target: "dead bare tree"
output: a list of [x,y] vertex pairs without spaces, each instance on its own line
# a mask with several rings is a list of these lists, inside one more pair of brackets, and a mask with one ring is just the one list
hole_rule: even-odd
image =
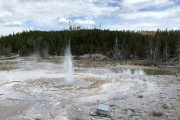
[[160,53],[159,55],[160,49],[160,45],[159,38],[159,34],[155,45],[154,47],[153,58],[154,63],[155,62],[158,62],[159,61]]
[[90,56],[89,56],[91,60],[92,56],[93,49],[91,44],[90,50],[90,54],[89,52]]
[[[167,65],[168,61],[170,55],[169,54],[169,46],[167,40],[165,42],[164,55],[164,61]],[[169,33],[168,31],[168,35],[169,37]]]
[[113,59],[116,60],[120,60],[120,53],[119,46],[117,38],[116,39],[114,48],[114,52]]
[[149,37],[148,40],[148,45],[149,43],[147,50],[147,55],[149,62],[152,62],[153,60],[153,47],[152,38]]
[[165,44],[164,53],[164,61],[167,65],[168,62],[169,56],[169,48],[167,40],[166,40]]
[[178,63],[179,71],[180,73],[180,42],[179,37],[176,45],[176,55]]
[[180,66],[180,41],[178,37],[177,51],[178,53],[177,52],[178,58],[178,63]]

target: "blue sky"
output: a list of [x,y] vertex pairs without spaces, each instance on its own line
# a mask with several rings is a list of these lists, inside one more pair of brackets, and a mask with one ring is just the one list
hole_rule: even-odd
[[180,0],[0,0],[0,35],[6,35],[18,32],[25,30],[61,30],[69,28],[69,24],[91,29],[92,28],[106,29],[115,30],[141,30],[174,29],[179,29],[180,25]]

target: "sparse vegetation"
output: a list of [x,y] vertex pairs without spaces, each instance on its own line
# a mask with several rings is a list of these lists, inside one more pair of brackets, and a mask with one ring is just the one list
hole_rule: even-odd
[[42,120],[39,118],[35,118],[35,120]]
[[153,111],[151,114],[152,116],[159,117],[163,116],[163,113],[161,112]]
[[143,95],[138,95],[138,98],[143,98]]
[[0,61],[0,70],[8,70],[15,69],[17,66],[14,65],[18,62],[5,61]]
[[169,109],[168,105],[164,104],[160,106],[164,109]]

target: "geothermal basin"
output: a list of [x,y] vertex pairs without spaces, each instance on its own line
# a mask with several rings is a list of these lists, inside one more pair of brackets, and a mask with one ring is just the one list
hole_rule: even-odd
[[117,63],[112,67],[111,62],[95,61],[74,61],[74,66],[73,81],[66,80],[67,75],[64,68],[64,62],[62,61],[55,62],[52,60],[41,60],[25,58],[19,58],[15,60],[0,61],[0,102],[0,119],[6,120],[33,120],[37,119],[44,120],[75,120],[73,119],[88,120],[105,119],[110,120],[111,118],[96,116],[91,116],[90,113],[95,110],[99,104],[107,104],[113,108],[113,119],[143,119],[158,119],[180,119],[180,97],[180,79],[173,72],[154,67],[147,67],[127,65],[121,65]]

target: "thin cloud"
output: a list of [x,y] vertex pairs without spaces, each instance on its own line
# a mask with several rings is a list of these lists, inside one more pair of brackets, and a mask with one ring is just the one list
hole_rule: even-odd
[[151,7],[156,7],[169,6],[174,4],[173,0],[123,0],[122,2],[122,6],[126,8],[137,10],[139,9]]
[[59,23],[64,24],[68,23],[72,20],[69,20],[65,18],[59,18],[58,21]]
[[155,28],[159,25],[155,23],[131,23],[131,24],[124,22],[126,23],[124,23],[117,25],[109,25],[105,26],[106,29],[115,30],[135,30],[135,31],[139,30],[143,30],[145,27],[147,31],[148,30],[154,30],[154,28]]
[[12,13],[10,12],[0,12],[0,16],[1,20],[2,18],[12,16]]
[[80,25],[94,25],[95,23],[95,21],[91,20],[83,20],[77,19],[77,21],[76,19],[74,23]]
[[163,18],[169,19],[173,17],[177,17],[177,19],[180,13],[180,7],[172,7],[174,8],[170,8],[162,11],[140,11],[124,14],[122,14],[120,15],[128,19],[138,19],[142,18],[143,19],[147,18],[150,19],[148,18],[153,19],[165,19]]
[[11,22],[6,22],[4,26],[5,27],[21,27],[22,25],[23,24],[19,21],[15,21]]
[[[180,3],[175,0],[66,0],[62,1],[58,0],[18,0],[8,1],[0,0],[0,27],[6,27],[7,34],[11,33],[11,29],[14,27],[18,27],[23,29],[27,29],[34,28],[32,29],[55,30],[60,30],[65,29],[69,27],[68,22],[70,21],[72,25],[75,24],[82,25],[86,28],[87,27],[95,28],[93,27],[96,26],[102,25],[101,29],[110,29],[106,26],[113,26],[110,28],[115,30],[122,26],[123,23],[127,22],[128,26],[124,27],[124,29],[149,29],[149,26],[138,27],[134,27],[134,25],[144,23],[157,23],[159,20],[158,24],[150,28],[157,29],[159,28],[164,30],[164,26],[170,28],[175,28],[180,27],[180,25],[178,21],[180,17]],[[0,29],[0,34],[4,34],[3,29]],[[16,21],[20,21],[19,23]]]

